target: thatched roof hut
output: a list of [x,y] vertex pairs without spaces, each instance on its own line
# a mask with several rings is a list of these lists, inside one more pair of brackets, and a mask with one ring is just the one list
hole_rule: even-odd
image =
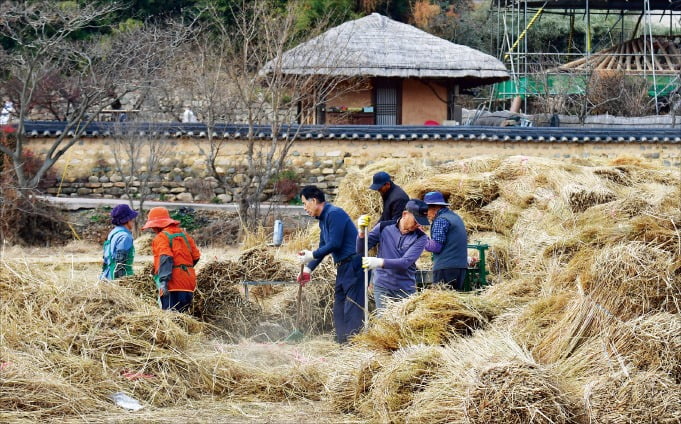
[[455,44],[413,27],[375,13],[368,16],[344,23],[288,51],[261,69],[266,73],[275,72],[293,76],[345,79],[351,81],[363,80],[363,84],[348,89],[349,84],[335,86],[333,92],[320,95],[318,86],[315,98],[301,105],[301,111],[309,111],[302,121],[307,123],[364,124],[388,125],[438,123],[448,120],[461,120],[460,108],[455,107],[455,100],[461,89],[507,80],[510,76],[503,63],[489,55],[466,46]]
[[[492,56],[466,46],[456,44],[430,34],[412,26],[392,20],[377,13],[355,20],[346,22],[284,53],[283,58],[283,72],[291,74],[309,74],[355,76],[456,79],[460,86],[472,86],[492,83],[509,79],[509,75],[503,63]],[[323,52],[335,52],[331,54]]]

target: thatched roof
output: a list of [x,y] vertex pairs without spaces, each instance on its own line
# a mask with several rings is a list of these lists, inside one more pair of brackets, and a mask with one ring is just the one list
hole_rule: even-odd
[[[375,13],[360,19],[344,23],[284,53],[281,64],[283,72],[289,74],[312,75],[361,76],[415,78],[456,79],[463,85],[477,85],[497,82],[509,79],[509,75],[504,65],[494,57],[469,47],[452,43],[411,26],[390,19]],[[274,65],[272,61],[262,70],[269,73]]]
[[649,38],[640,37],[614,46],[591,55],[562,65],[558,69],[564,71],[621,71],[627,73],[638,73],[655,70],[655,73],[677,75],[681,70],[681,36],[654,36],[652,42],[653,54],[651,58],[651,46]]

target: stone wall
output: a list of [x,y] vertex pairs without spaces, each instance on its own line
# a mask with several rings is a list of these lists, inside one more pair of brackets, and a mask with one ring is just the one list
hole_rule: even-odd
[[[437,140],[396,141],[382,140],[300,140],[292,147],[285,166],[299,177],[299,185],[316,184],[331,195],[335,194],[349,167],[362,167],[381,159],[390,158],[402,161],[406,167],[419,160],[431,164],[484,155],[507,156],[520,155],[567,159],[576,158],[615,158],[621,156],[640,157],[658,165],[681,169],[681,145],[668,143],[568,143],[508,142]],[[55,167],[57,179],[45,189],[49,194],[66,196],[116,198],[124,197],[124,183],[122,177],[114,172],[114,161],[106,138],[82,139],[58,161]],[[198,147],[206,140],[170,138],[167,142],[171,144],[171,153],[163,161],[159,174],[153,176],[149,186],[156,199],[184,201],[208,201],[231,202],[233,197],[212,177],[208,176],[204,160]],[[245,178],[243,152],[246,147],[244,141],[230,140],[217,160],[218,170],[226,175],[231,185],[236,186]],[[51,144],[53,139],[30,139],[26,147],[38,154],[44,154]],[[268,189],[264,200],[272,200],[273,190]],[[140,183],[133,180],[133,190],[139,190]]]

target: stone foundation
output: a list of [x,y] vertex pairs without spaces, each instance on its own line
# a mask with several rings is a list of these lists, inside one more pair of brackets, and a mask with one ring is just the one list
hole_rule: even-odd
[[[583,159],[596,158],[612,159],[622,156],[639,157],[661,166],[677,168],[681,171],[681,145],[671,143],[637,143],[499,142],[468,140],[389,141],[385,140],[299,140],[291,149],[286,162],[286,169],[295,172],[299,185],[316,184],[333,198],[349,167],[362,167],[387,157],[402,161],[406,167],[418,160],[432,164],[484,155],[505,156],[521,155],[565,159],[579,158]],[[171,152],[163,159],[159,174],[151,177],[148,187],[153,194],[152,200],[182,201],[186,202],[197,201],[229,203],[234,200],[229,190],[219,186],[218,181],[207,173],[206,163],[199,150],[201,142],[206,148],[208,141],[202,140],[170,138]],[[114,172],[114,161],[106,138],[91,138],[81,140],[59,160],[54,168],[57,180],[45,190],[47,194],[80,197],[125,198],[123,177]],[[245,179],[243,153],[247,145],[242,141],[230,140],[217,160],[218,171],[225,175],[232,188]],[[44,155],[52,142],[51,138],[29,140],[26,147],[39,155]],[[273,188],[267,188],[263,200],[275,200]],[[131,192],[138,192],[142,184],[138,181],[132,181]]]

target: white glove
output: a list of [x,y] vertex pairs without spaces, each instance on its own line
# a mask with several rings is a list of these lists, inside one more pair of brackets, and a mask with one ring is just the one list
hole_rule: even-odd
[[362,267],[364,268],[373,269],[382,268],[384,263],[384,259],[375,257],[362,257]]
[[371,216],[367,214],[364,214],[359,217],[357,221],[357,224],[360,229],[362,229],[366,228],[370,225],[371,221]]
[[314,259],[312,251],[308,250],[303,250],[298,253],[298,260],[300,264],[306,265]]

